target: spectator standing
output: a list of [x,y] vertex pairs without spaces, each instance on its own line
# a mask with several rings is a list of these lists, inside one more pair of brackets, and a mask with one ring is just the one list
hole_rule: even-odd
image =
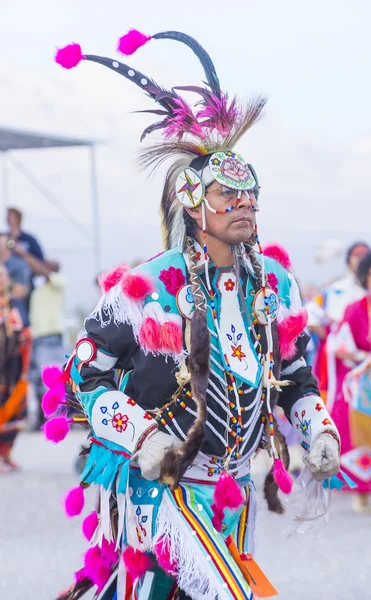
[[7,222],[9,229],[9,237],[13,240],[21,245],[24,251],[41,261],[44,260],[44,255],[38,240],[30,234],[25,232],[21,229],[23,217],[22,213],[18,208],[9,207],[7,210]]

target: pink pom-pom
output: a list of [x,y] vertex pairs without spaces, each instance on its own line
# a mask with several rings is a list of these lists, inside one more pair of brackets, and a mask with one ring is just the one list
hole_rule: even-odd
[[99,276],[98,281],[99,285],[101,289],[102,293],[108,293],[113,287],[119,283],[124,275],[128,270],[128,265],[123,264]]
[[182,350],[183,340],[182,328],[175,322],[170,321],[165,323],[161,326],[160,333],[161,345],[162,349],[168,351],[172,353],[180,354]]
[[275,459],[273,467],[273,477],[279,488],[284,494],[290,494],[292,490],[293,483],[293,479],[291,475],[285,468],[281,459]]
[[288,360],[294,357],[297,351],[296,345],[295,343],[297,339],[304,330],[308,321],[308,312],[303,308],[299,313],[290,316],[278,323],[279,345],[282,359]]
[[106,538],[103,538],[101,550],[101,552],[104,557],[106,561],[109,565],[115,564],[117,562],[118,554],[118,550],[116,550],[115,546],[117,545],[113,542],[108,542]]
[[66,69],[70,69],[76,67],[85,57],[82,53],[81,48],[79,44],[74,43],[63,47],[65,48],[57,49],[55,56],[55,62],[59,64]]
[[58,366],[52,365],[54,366],[46,366],[42,368],[42,380],[46,387],[50,388],[54,388],[58,386],[63,386],[61,379],[63,375],[63,371]]
[[161,347],[160,330],[161,328],[159,323],[154,319],[148,316],[143,322],[139,332],[138,340],[140,345],[145,349],[151,352],[156,352],[160,351]]
[[280,264],[286,269],[289,270],[292,266],[290,258],[288,253],[285,248],[278,244],[269,244],[263,248],[263,252],[264,256],[270,257]]
[[137,273],[127,272],[123,277],[121,281],[121,285],[123,293],[130,298],[137,301],[142,300],[150,293],[153,291],[153,283],[151,279],[145,275],[141,273]]
[[82,524],[82,531],[84,535],[88,542],[90,542],[98,526],[99,522],[97,512],[93,511],[85,518]]
[[84,561],[84,570],[89,579],[96,585],[98,586],[98,592],[101,591],[106,584],[111,574],[111,570],[108,565],[98,546],[94,546],[88,550],[85,554]]
[[221,511],[226,508],[233,509],[239,508],[244,502],[244,498],[241,490],[234,478],[227,472],[223,472],[220,476],[216,484],[214,494],[214,504],[217,509]]
[[80,515],[84,507],[84,501],[85,503],[84,494],[84,490],[82,486],[78,486],[68,491],[66,495],[64,500],[64,504],[66,516],[71,517],[75,516]]
[[55,387],[54,389],[50,389],[44,394],[42,399],[41,406],[43,410],[45,416],[50,416],[56,412],[63,400],[64,394],[64,388]]
[[134,54],[137,50],[151,40],[151,37],[144,34],[135,29],[131,29],[130,31],[119,39],[117,47],[117,51],[127,56]]
[[177,564],[174,560],[171,560],[170,554],[170,550],[169,541],[163,538],[162,538],[154,545],[154,552],[158,563],[161,568],[167,573],[172,576],[176,576],[178,571]]
[[134,580],[141,577],[151,566],[151,562],[148,556],[139,550],[130,547],[125,550],[123,554],[123,558],[125,565],[127,571]]
[[58,416],[51,419],[44,424],[43,428],[46,439],[55,443],[63,441],[69,432],[70,428],[69,421],[65,416]]
[[211,520],[213,526],[217,531],[221,532],[222,530],[224,515],[224,511],[218,511],[215,506],[216,505],[212,505],[212,509],[214,510],[214,514]]

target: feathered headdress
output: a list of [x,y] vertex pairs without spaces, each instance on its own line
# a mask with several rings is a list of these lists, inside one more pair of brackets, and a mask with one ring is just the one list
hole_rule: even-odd
[[[253,99],[244,106],[234,97],[230,100],[227,93],[222,92],[214,65],[209,55],[195,39],[183,33],[172,31],[158,33],[153,36],[147,36],[136,30],[130,30],[127,34],[120,38],[117,47],[118,52],[128,56],[152,39],[156,40],[169,39],[184,43],[193,51],[200,61],[206,77],[205,87],[195,86],[178,86],[168,90],[160,86],[151,78],[125,64],[113,59],[82,53],[80,45],[74,43],[57,50],[55,58],[56,62],[67,69],[75,67],[83,60],[92,61],[112,69],[137,85],[156,102],[158,108],[138,112],[150,113],[162,118],[146,128],[141,135],[141,141],[149,134],[155,131],[161,131],[163,139],[141,153],[140,162],[142,166],[154,169],[169,159],[176,159],[167,174],[161,204],[166,249],[175,244],[183,207],[176,201],[175,184],[177,175],[181,169],[189,165],[194,158],[218,151],[231,150],[248,129],[260,118],[267,99],[260,96]],[[197,94],[200,98],[193,107],[181,96],[179,92],[191,92]]]

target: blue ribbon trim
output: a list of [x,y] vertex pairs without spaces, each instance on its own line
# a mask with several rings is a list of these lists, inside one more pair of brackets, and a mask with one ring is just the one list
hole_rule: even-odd
[[357,488],[358,486],[341,468],[337,476],[333,476],[329,479],[324,480],[323,486],[326,490],[330,486],[331,491],[333,489],[341,490],[347,486],[352,490]]

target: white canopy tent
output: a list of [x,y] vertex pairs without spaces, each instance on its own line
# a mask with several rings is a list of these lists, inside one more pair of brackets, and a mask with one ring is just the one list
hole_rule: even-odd
[[[64,216],[68,216],[68,210],[47,189],[44,184],[39,181],[13,157],[13,153],[22,150],[30,150],[60,148],[86,147],[90,153],[91,193],[91,204],[93,227],[91,234],[94,260],[94,273],[99,273],[101,269],[101,250],[99,220],[99,205],[97,185],[97,174],[95,148],[97,143],[96,141],[64,137],[9,128],[0,127],[0,152],[2,160],[1,187],[1,203],[0,210],[4,210],[5,206],[9,204],[9,197],[7,163],[7,156],[12,158],[12,164],[29,182],[34,187],[49,200],[53,200],[54,204]],[[69,220],[74,220],[70,213]]]

